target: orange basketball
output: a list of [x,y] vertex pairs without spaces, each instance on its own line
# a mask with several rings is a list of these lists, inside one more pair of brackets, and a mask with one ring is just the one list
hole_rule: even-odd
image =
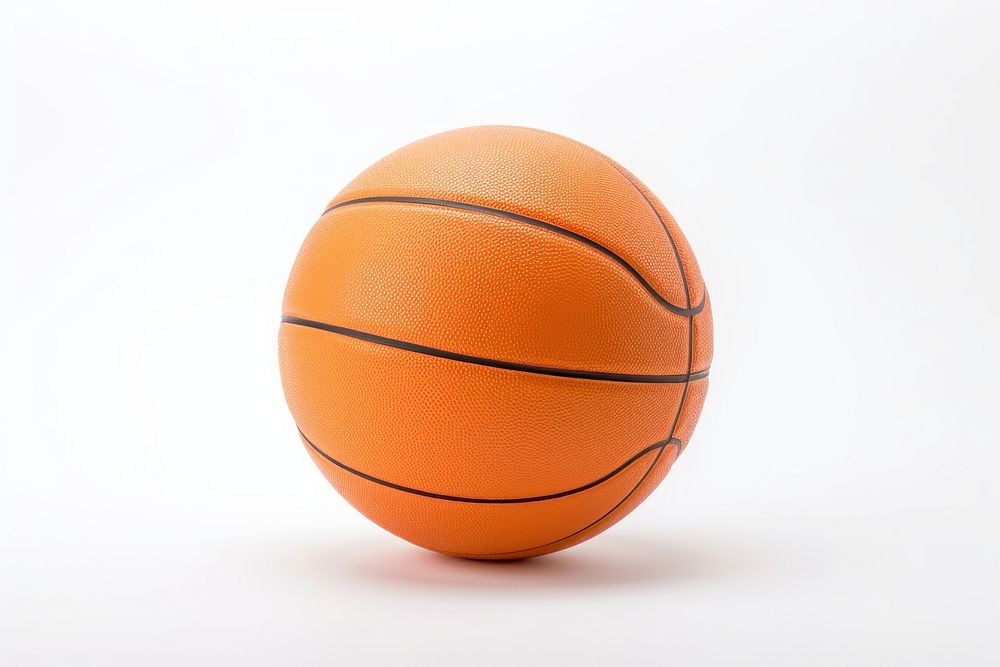
[[695,255],[668,210],[637,178],[601,153],[562,136],[527,128],[496,126],[454,130],[415,142],[385,157],[358,176],[336,196],[305,239],[288,281],[279,336],[281,375],[286,398],[308,453],[334,487],[358,510],[385,529],[419,546],[456,556],[480,559],[518,559],[561,550],[595,536],[628,514],[659,484],[691,437],[706,394],[712,350],[712,315]]

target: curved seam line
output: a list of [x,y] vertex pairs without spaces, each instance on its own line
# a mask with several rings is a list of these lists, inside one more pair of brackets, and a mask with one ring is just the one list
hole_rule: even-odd
[[[642,190],[614,163],[608,158],[609,163],[635,188],[647,203],[663,227],[677,259],[685,291],[685,296],[688,307],[688,368],[687,379],[684,384],[667,442],[675,440],[674,435],[686,398],[690,383],[693,378],[692,370],[693,356],[693,315],[690,311],[690,296],[684,266],[672,236],[656,208]],[[643,475],[631,490],[609,510],[600,517],[577,531],[542,545],[512,551],[487,554],[466,554],[472,557],[506,556],[533,551],[551,546],[572,538],[588,530],[608,517],[627,501],[644,482],[657,464],[666,448],[662,448],[657,454]],[[678,448],[678,457],[684,446],[683,442]],[[703,294],[702,305],[706,299]]]
[[[665,232],[678,265],[685,295],[686,305],[687,306],[684,310],[693,315],[698,313],[692,313],[690,291],[685,269],[678,248],[674,239],[662,216],[642,189],[625,173],[621,167],[608,158],[605,158],[618,173],[622,175],[625,179],[640,195],[649,207]],[[704,307],[704,294],[698,311]]]
[[537,496],[514,498],[485,498],[457,496],[426,491],[390,482],[362,472],[335,459],[318,447],[298,428],[299,435],[310,447],[326,460],[347,472],[371,482],[399,491],[434,499],[456,502],[483,504],[519,504],[556,499],[576,494],[593,488],[615,477],[644,456],[656,450],[662,450],[671,444],[680,447],[680,440],[661,441],[644,448],[614,470],[598,479],[579,487],[556,493]]
[[[567,535],[543,544],[527,548],[504,552],[498,552],[483,554],[454,554],[461,557],[484,558],[482,557],[506,556],[533,551],[551,546],[572,538],[588,530],[612,514],[639,488],[655,467],[666,448],[665,446],[659,450],[647,469],[630,491],[623,496],[613,507],[604,514],[585,526]],[[684,445],[679,439],[671,437],[669,443],[678,446],[678,456]]]
[[432,198],[401,196],[375,196],[351,199],[332,205],[323,212],[322,217],[334,210],[348,206],[367,203],[405,203],[443,207],[477,212],[507,218],[560,234],[584,244],[604,254],[622,267],[662,306],[669,311],[682,316],[697,315],[704,307],[704,299],[693,309],[690,304],[690,298],[688,294],[686,308],[670,303],[655,290],[636,268],[615,252],[585,236],[554,224],[502,209],[456,201]]
[[[531,365],[463,354],[390,338],[362,331],[288,315],[283,315],[281,319],[282,323],[312,328],[398,349],[465,363],[480,365],[499,369],[577,379],[620,382],[664,384],[678,384],[687,382],[692,377],[690,373],[675,375],[652,375],[617,373],[569,369]],[[697,373],[698,379],[709,375],[709,368]]]

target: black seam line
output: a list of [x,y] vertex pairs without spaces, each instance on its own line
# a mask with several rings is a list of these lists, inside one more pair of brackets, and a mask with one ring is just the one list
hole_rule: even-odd
[[[678,384],[687,382],[690,374],[670,375],[650,375],[601,372],[548,367],[517,363],[456,353],[335,325],[291,316],[283,315],[281,319],[282,323],[308,327],[390,347],[451,360],[507,370],[579,379],[641,383],[671,383]],[[691,379],[699,379],[708,376],[710,370],[706,369],[690,376]]]
[[[485,554],[456,554],[460,556],[475,558],[502,556],[512,556],[516,554],[529,552],[548,547],[572,538],[586,531],[602,521],[612,514],[631,497],[634,492],[639,488],[656,466],[666,447],[659,450],[647,469],[629,492],[624,495],[613,507],[602,515],[585,526],[569,534],[546,543],[527,548],[504,552],[497,552]],[[684,446],[679,439],[671,437],[669,442],[677,445],[680,452]]]
[[[676,243],[670,231],[663,218],[653,203],[644,191],[616,164],[610,161],[613,166],[640,195],[650,208],[656,218],[665,232],[679,268],[681,278],[684,291],[687,308],[681,310],[687,311],[683,314],[697,314],[696,312],[692,312],[690,292],[685,269]],[[704,307],[705,298],[703,293],[703,297],[699,306],[699,310]]]
[[[340,208],[353,205],[368,203],[405,203],[437,206],[465,210],[503,217],[531,225],[557,233],[582,243],[604,254],[627,270],[656,301],[669,311],[683,316],[696,315],[704,308],[704,298],[694,309],[690,305],[690,297],[686,308],[671,303],[661,296],[636,269],[617,253],[580,234],[547,222],[505,210],[469,203],[433,198],[402,196],[372,196],[352,199],[335,204],[324,211],[323,215]],[[684,288],[688,289],[684,280]]]
[[351,467],[333,458],[312,442],[299,427],[299,434],[310,447],[326,460],[347,472],[377,484],[400,491],[434,499],[456,502],[482,504],[518,504],[552,500],[576,494],[593,488],[613,478],[650,452],[664,449],[669,445],[681,446],[681,442],[676,439],[658,442],[641,450],[616,469],[596,480],[582,486],[556,493],[538,496],[514,498],[485,498],[457,496],[430,492],[401,485],[374,477]]
[[[478,555],[478,557],[497,556],[512,556],[548,547],[572,538],[584,532],[607,518],[626,502],[644,482],[655,468],[664,451],[662,448],[654,458],[645,472],[631,490],[626,494],[609,510],[597,519],[569,534],[544,544],[513,551]],[[674,251],[684,286],[687,305],[690,306],[690,295],[683,263],[671,233],[654,205],[633,180],[614,163],[609,160],[612,165],[645,200],[661,224]],[[688,308],[688,352],[687,375],[667,441],[674,441],[674,434],[680,418],[690,383],[697,375],[691,373],[693,360],[693,315]],[[680,444],[679,451],[683,450],[684,445]]]

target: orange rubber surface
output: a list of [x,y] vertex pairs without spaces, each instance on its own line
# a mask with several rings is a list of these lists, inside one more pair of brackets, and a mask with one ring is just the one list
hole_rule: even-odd
[[279,343],[283,388],[306,448],[326,477],[353,506],[387,530],[428,549],[470,558],[524,558],[563,549],[597,534],[627,514],[655,488],[690,438],[705,398],[712,352],[712,308],[691,249],[664,206],[628,172],[599,153],[563,137],[527,128],[485,127],[452,131],[424,139],[393,153],[357,177],[335,199],[305,240],[287,285]]

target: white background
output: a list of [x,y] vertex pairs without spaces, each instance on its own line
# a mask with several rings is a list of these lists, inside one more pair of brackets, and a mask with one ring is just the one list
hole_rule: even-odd
[[[998,383],[1000,220],[1000,13],[991,2],[728,2],[635,4],[608,2],[300,3],[4,3],[0,16],[2,220],[0,247],[0,660],[3,665],[342,664],[996,665],[1000,660],[1000,526]],[[511,565],[455,561],[411,547],[366,521],[327,485],[303,451],[281,396],[275,351],[281,293],[298,245],[330,197],[356,173],[392,149],[438,130],[490,122],[536,126],[578,138],[624,163],[660,195],[682,225],[697,253],[714,300],[717,351],[706,410],[692,444],[661,488],[624,522],[589,543],[553,556]]]

